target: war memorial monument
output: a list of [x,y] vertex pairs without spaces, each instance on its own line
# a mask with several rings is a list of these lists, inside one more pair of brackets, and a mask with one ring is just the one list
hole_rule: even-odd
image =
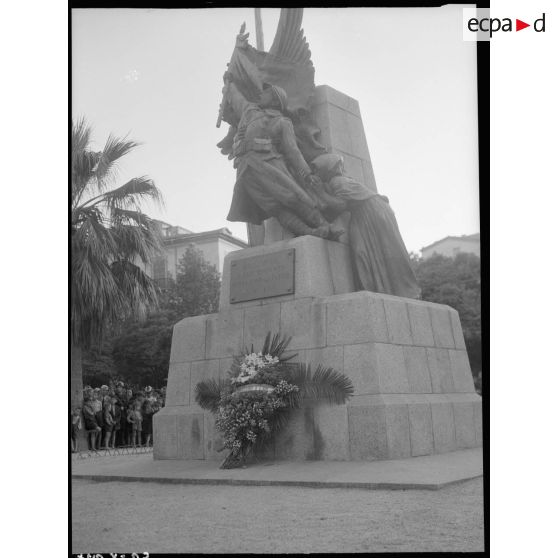
[[392,460],[450,452],[482,445],[481,398],[476,394],[458,313],[448,306],[423,301],[388,198],[378,194],[358,101],[328,85],[314,86],[314,69],[301,25],[303,9],[282,9],[277,33],[269,52],[253,48],[242,28],[223,78],[223,97],[217,121],[229,124],[227,135],[217,146],[232,161],[237,173],[228,220],[248,223],[250,247],[226,255],[218,313],[183,319],[174,326],[165,407],[154,416],[154,458],[213,461],[217,467],[223,442],[213,415],[195,403],[195,386],[202,380],[223,378],[232,362],[245,347],[261,347],[268,331],[293,336],[289,348],[299,362],[327,364],[350,378],[355,394],[343,405],[314,404],[294,411],[288,425],[275,439],[264,458],[275,460]]

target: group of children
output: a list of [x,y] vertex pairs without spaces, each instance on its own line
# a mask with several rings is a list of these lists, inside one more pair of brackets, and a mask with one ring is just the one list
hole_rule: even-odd
[[89,450],[107,449],[124,446],[139,447],[152,445],[153,415],[164,406],[165,388],[156,390],[149,386],[135,392],[120,381],[114,384],[93,388],[87,385],[83,391],[83,406],[74,408],[71,417],[71,442],[72,452],[77,452],[78,432],[84,427],[86,433]]

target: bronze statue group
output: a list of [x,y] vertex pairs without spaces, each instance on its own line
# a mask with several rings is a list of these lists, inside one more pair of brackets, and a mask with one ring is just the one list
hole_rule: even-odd
[[[420,298],[420,289],[411,267],[409,257],[388,199],[345,174],[342,156],[328,151],[317,139],[320,130],[312,119],[310,110],[314,86],[314,72],[309,50],[300,27],[303,10],[282,10],[277,35],[269,52],[258,51],[249,45],[242,27],[224,78],[223,96],[218,122],[225,121],[230,125],[228,134],[218,145],[222,153],[233,159],[237,175],[228,220],[260,225],[267,219],[274,218],[294,236],[311,235],[335,241],[346,233],[351,251],[356,289],[412,298]],[[349,215],[347,232],[339,223],[341,214]]]

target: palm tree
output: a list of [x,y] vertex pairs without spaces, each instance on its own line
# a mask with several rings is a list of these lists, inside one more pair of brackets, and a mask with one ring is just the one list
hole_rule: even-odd
[[81,404],[83,383],[82,378],[82,350],[100,342],[109,325],[127,317],[141,315],[158,300],[155,283],[139,267],[140,262],[147,263],[161,248],[160,234],[154,221],[140,210],[140,202],[148,198],[162,204],[161,193],[148,177],[134,178],[114,190],[107,187],[116,179],[117,162],[139,144],[110,135],[102,151],[90,150],[91,128],[83,118],[72,125],[71,176],[71,398],[72,408]]

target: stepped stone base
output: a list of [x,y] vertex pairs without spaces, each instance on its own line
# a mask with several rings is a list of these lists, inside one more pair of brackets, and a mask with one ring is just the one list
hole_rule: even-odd
[[[266,457],[273,459],[308,460],[382,460],[443,453],[482,445],[482,420],[481,399],[475,392],[458,313],[448,306],[364,291],[354,292],[350,268],[347,264],[348,246],[312,237],[301,237],[235,252],[226,256],[219,313],[183,319],[174,328],[169,371],[166,406],[154,416],[154,459],[224,459],[225,454],[216,452],[222,445],[222,439],[214,427],[214,417],[195,403],[195,386],[201,379],[225,377],[233,356],[252,344],[257,351],[269,330],[293,336],[289,349],[297,354],[295,361],[328,365],[347,375],[353,382],[355,394],[346,405],[317,404],[294,412],[289,426],[278,436]],[[295,294],[235,304],[229,303],[230,262],[260,254],[267,254],[286,248],[295,248]]]

